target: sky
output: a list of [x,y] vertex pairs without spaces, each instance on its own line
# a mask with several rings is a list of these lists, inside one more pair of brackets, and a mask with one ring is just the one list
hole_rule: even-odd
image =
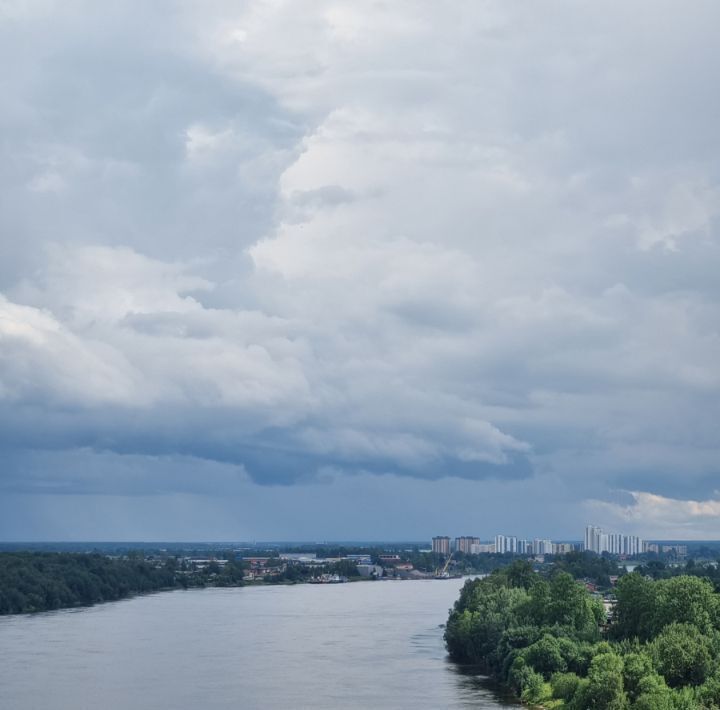
[[616,2],[398,1],[109,2],[0,0],[0,505],[0,540],[424,540],[435,534],[580,539],[586,523],[652,538],[720,538],[720,46],[720,5],[713,0]]

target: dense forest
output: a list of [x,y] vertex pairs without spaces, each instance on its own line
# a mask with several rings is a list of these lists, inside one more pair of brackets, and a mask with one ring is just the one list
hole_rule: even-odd
[[120,599],[134,594],[178,587],[203,586],[209,582],[215,586],[242,585],[242,568],[231,562],[221,569],[217,567],[188,573],[177,569],[177,561],[173,556],[161,562],[144,560],[140,557],[112,558],[99,554],[18,552],[14,553],[0,553],[0,615],[48,610]]
[[452,660],[473,664],[513,688],[525,702],[570,710],[715,710],[720,709],[720,598],[710,581],[696,576],[682,575],[656,581],[634,572],[618,579],[614,615],[610,624],[606,623],[602,602],[591,594],[568,573],[557,569],[548,579],[536,574],[526,562],[518,562],[485,578],[466,582],[449,618],[444,637]]

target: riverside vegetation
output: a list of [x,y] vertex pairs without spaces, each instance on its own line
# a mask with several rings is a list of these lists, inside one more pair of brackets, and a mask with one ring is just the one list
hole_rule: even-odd
[[152,563],[139,557],[111,558],[101,554],[19,552],[15,553],[0,553],[0,615],[33,612],[63,608],[121,599],[135,594],[168,589],[204,586],[208,584],[215,586],[234,586],[242,584],[243,571],[240,565],[230,562],[221,569],[217,566],[187,573],[179,569],[175,558],[169,558],[159,563]]
[[[205,587],[243,587],[246,566],[242,559],[235,559],[231,552],[223,552],[219,560],[211,559],[201,566],[190,564],[182,558],[167,555],[146,557],[140,551],[113,558],[101,553],[53,552],[0,552],[0,615],[27,613],[79,606],[117,600],[137,594],[163,590]],[[326,573],[358,578],[357,567],[354,563],[344,560],[326,565],[313,567],[297,564],[280,567],[282,562],[278,556],[269,560],[266,577],[249,583],[254,584],[291,584],[310,581],[319,574]]]
[[450,614],[444,637],[452,660],[472,664],[509,686],[527,703],[569,710],[713,710],[720,708],[720,597],[709,580],[687,574],[657,581],[635,572],[619,578],[615,592],[616,602],[612,622],[606,623],[603,605],[569,574],[558,569],[547,578],[535,573],[528,563],[518,562],[485,578],[466,582]]

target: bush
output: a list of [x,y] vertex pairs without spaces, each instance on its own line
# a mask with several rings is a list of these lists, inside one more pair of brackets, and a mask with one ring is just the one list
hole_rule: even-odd
[[667,686],[663,678],[655,673],[653,673],[642,678],[639,682],[637,688],[638,697],[633,707],[634,710],[673,710],[673,700],[671,691]]
[[575,673],[555,673],[551,679],[551,685],[553,697],[566,701],[570,701],[576,693],[581,680]]
[[544,696],[544,680],[541,674],[535,672],[527,667],[523,679],[523,684],[521,690],[521,699],[524,701],[534,703],[540,702]]

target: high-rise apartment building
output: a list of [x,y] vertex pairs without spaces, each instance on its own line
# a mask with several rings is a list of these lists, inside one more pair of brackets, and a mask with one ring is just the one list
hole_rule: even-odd
[[602,529],[596,526],[589,525],[585,527],[584,544],[584,549],[588,551],[593,551],[599,554],[601,550],[601,543]]
[[448,555],[450,552],[450,538],[446,536],[437,536],[432,538],[432,551],[437,554]]
[[535,539],[532,544],[532,550],[533,554],[538,555],[553,554],[553,544],[551,540]]
[[605,533],[600,527],[589,525],[585,527],[584,544],[584,549],[599,554],[606,552],[617,555],[627,556],[631,556],[639,554],[643,551],[643,542],[639,537],[631,535],[626,535],[618,533]]
[[495,552],[501,554],[510,553],[515,555],[518,551],[518,541],[517,537],[501,535],[495,535]]
[[472,554],[473,545],[480,545],[480,540],[476,537],[466,536],[462,536],[455,539],[455,547],[456,551],[461,552],[467,554]]

